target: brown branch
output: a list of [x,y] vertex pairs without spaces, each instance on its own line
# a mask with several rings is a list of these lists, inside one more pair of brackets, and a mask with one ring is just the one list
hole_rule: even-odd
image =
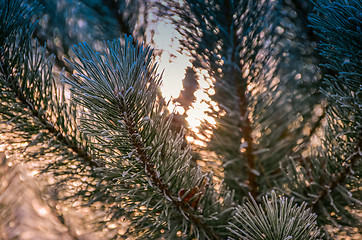
[[327,196],[329,192],[333,191],[333,190],[344,182],[351,173],[353,168],[357,164],[357,160],[361,159],[362,155],[361,150],[362,152],[362,140],[361,138],[356,148],[356,152],[352,155],[351,155],[349,160],[350,162],[343,170],[343,171],[338,174],[336,178],[329,183],[326,187],[317,194],[318,196],[311,204],[312,209],[316,212],[319,202],[322,200]]
[[[234,83],[237,89],[238,104],[241,122],[239,128],[245,141],[247,145],[245,149],[245,156],[247,160],[247,183],[250,189],[250,193],[254,199],[257,199],[258,192],[257,181],[257,175],[253,171],[255,167],[255,162],[254,147],[252,135],[252,131],[251,122],[248,115],[248,100],[246,96],[246,79],[240,79],[242,75],[242,66],[240,66],[240,60],[237,56],[237,48],[236,43],[238,42],[236,30],[234,23],[233,14],[228,14],[227,19],[228,32],[230,37],[230,41],[231,51],[230,50],[232,64],[230,73],[230,77],[234,77]],[[225,0],[225,5],[226,13],[230,13],[234,12],[233,6],[231,6],[231,2]]]
[[[168,187],[168,185],[164,183],[162,179],[158,177],[155,169],[155,165],[151,162],[147,155],[145,151],[142,143],[138,137],[137,139],[138,132],[135,127],[133,121],[126,117],[123,119],[126,119],[125,123],[127,127],[127,130],[130,136],[131,143],[135,148],[140,161],[146,170],[146,173],[158,189],[170,199],[172,204],[180,211],[183,211],[192,222],[199,226],[207,233],[209,238],[217,240],[221,239],[221,237],[201,219],[197,216],[192,213],[193,210],[185,202],[177,200],[178,197],[174,197],[171,191]],[[120,111],[121,113],[124,111]]]
[[247,111],[248,102],[245,95],[246,90],[243,84],[239,83],[238,90],[237,88],[239,100],[239,110],[241,117],[242,122],[240,128],[244,139],[247,144],[245,154],[247,161],[248,173],[247,171],[248,184],[250,188],[250,192],[254,199],[256,199],[258,192],[257,182],[256,175],[253,171],[255,167],[255,162],[254,147],[252,135],[252,131],[251,122],[248,116],[248,109]]

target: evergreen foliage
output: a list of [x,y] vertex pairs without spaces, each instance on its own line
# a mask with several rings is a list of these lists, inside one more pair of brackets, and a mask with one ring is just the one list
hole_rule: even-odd
[[[66,98],[65,86],[55,79],[52,74],[52,68],[54,56],[47,56],[45,48],[40,46],[38,42],[31,39],[36,23],[31,23],[31,18],[42,9],[37,2],[28,3],[28,2],[18,0],[14,1],[0,1],[1,17],[5,21],[1,24],[0,61],[1,59],[0,90],[1,134],[11,134],[8,143],[26,142],[26,146],[20,148],[21,153],[36,145],[39,149],[24,156],[24,160],[33,161],[48,168],[43,171],[54,173],[58,180],[50,188],[54,197],[64,200],[70,196],[60,190],[77,181],[83,183],[72,195],[73,199],[75,193],[82,194],[86,197],[92,193],[91,189],[93,182],[91,168],[98,166],[91,158],[92,153],[87,144],[87,139],[77,129],[77,123],[80,109]],[[53,155],[49,164],[38,161],[49,155]],[[62,209],[62,203],[56,202],[48,202],[55,208]],[[13,155],[16,149],[9,149],[8,154]],[[58,218],[63,219],[62,213],[58,212]]]
[[301,206],[293,205],[293,199],[289,200],[284,197],[278,199],[275,192],[272,190],[271,200],[267,196],[263,197],[263,206],[259,204],[251,197],[251,200],[242,206],[238,207],[234,216],[234,223],[231,224],[231,232],[235,233],[236,239],[250,240],[263,239],[281,239],[285,240],[292,239],[300,240],[309,239],[319,239],[320,235],[320,231],[317,226],[316,221],[317,216],[311,213],[310,209],[307,209],[307,204],[303,202]]
[[[61,193],[53,209],[58,209],[67,204],[67,200],[79,197],[83,202],[111,215],[112,219],[95,219],[102,227],[125,216],[131,223],[126,235],[141,239],[319,239],[323,237],[317,225],[354,226],[358,223],[351,209],[360,209],[359,175],[359,161],[361,157],[361,39],[361,1],[315,1],[316,12],[309,17],[313,28],[322,40],[319,49],[327,62],[324,67],[338,74],[324,77],[324,85],[316,83],[313,76],[297,82],[297,70],[288,74],[285,67],[293,68],[292,57],[282,53],[296,48],[286,48],[288,39],[281,31],[275,12],[282,10],[276,1],[186,1],[169,1],[170,16],[185,38],[184,47],[194,47],[192,76],[197,68],[206,69],[214,81],[215,95],[210,97],[219,105],[208,112],[217,120],[216,126],[206,125],[214,131],[206,150],[217,153],[224,163],[225,183],[216,187],[212,172],[204,173],[190,162],[192,157],[189,145],[185,145],[184,133],[170,130],[173,114],[169,115],[167,103],[158,97],[162,76],[158,74],[152,48],[140,44],[130,36],[95,46],[84,43],[72,47],[74,57],[67,61],[74,76],[62,75],[63,82],[56,81],[52,74],[54,57],[46,52],[33,37],[36,24],[31,22],[42,9],[37,2],[0,0],[0,16],[3,21],[0,25],[0,121],[11,128],[0,129],[0,134],[13,133],[15,141],[22,141],[29,146],[43,144],[40,150],[27,157],[31,162],[50,153],[54,155],[44,172],[51,171],[57,179],[55,192],[77,180],[81,184],[71,193]],[[323,146],[316,149],[309,146],[309,139],[320,123],[323,116],[313,116],[315,107],[319,105],[320,96],[315,89],[320,86],[328,99],[327,122]],[[176,21],[173,14],[188,20],[188,26]],[[285,196],[277,196],[273,189],[294,198],[297,204]],[[307,135],[303,131],[307,126],[312,130]],[[77,235],[70,231],[71,237],[78,239]],[[115,233],[110,237],[123,238]],[[349,39],[341,39],[341,33]],[[271,192],[271,199],[265,194]]]
[[362,86],[361,77],[361,45],[362,41],[361,24],[361,18],[362,6],[361,1],[326,1],[322,0],[315,2],[317,12],[310,15],[310,20],[315,31],[321,39],[318,49],[327,62],[323,66],[336,74],[324,77],[325,87],[321,90],[328,98],[329,103],[327,111],[327,125],[325,129],[325,137],[322,148],[316,150],[312,155],[302,159],[301,169],[297,171],[298,162],[293,161],[291,166],[285,172],[287,177],[285,182],[291,190],[291,194],[301,201],[307,201],[315,212],[319,215],[318,221],[322,224],[331,223],[340,228],[347,226],[357,227],[361,224],[355,214],[351,214],[351,209],[361,209],[361,196],[360,181],[361,169],[360,165],[362,144],[361,125],[362,120],[361,95]]
[[288,34],[297,34],[287,21],[288,17],[281,6],[282,1],[186,1],[169,1],[160,7],[165,12],[171,12],[170,17],[183,38],[180,42],[184,48],[190,52],[195,67],[207,70],[208,76],[212,78],[215,92],[210,98],[215,104],[210,103],[209,116],[216,120],[216,124],[206,122],[202,131],[207,140],[210,131],[212,131],[211,139],[207,141],[206,151],[214,151],[217,155],[216,160],[222,159],[226,185],[235,191],[236,197],[240,200],[251,192],[254,198],[269,192],[280,175],[279,167],[288,160],[288,156],[301,154],[313,133],[305,134],[303,129],[308,128],[316,129],[320,123],[320,119],[313,119],[313,110],[319,102],[318,84],[314,75],[315,67],[297,65],[301,57],[300,50],[303,46],[299,44],[291,44]]
[[[141,236],[176,238],[179,230],[188,237],[195,237],[199,239],[212,238],[221,238],[223,229],[214,230],[227,223],[231,198],[230,194],[219,196],[213,189],[212,176],[202,175],[198,169],[189,167],[190,155],[189,148],[181,149],[181,144],[183,140],[182,133],[174,137],[170,129],[170,119],[164,106],[159,104],[156,100],[160,80],[155,71],[157,66],[152,62],[152,51],[142,46],[132,47],[132,38],[126,38],[123,46],[118,40],[107,44],[107,55],[100,55],[92,51],[87,44],[83,44],[73,49],[80,62],[73,60],[71,64],[77,72],[73,80],[67,79],[75,100],[87,109],[87,118],[82,118],[82,129],[87,135],[96,138],[93,147],[97,152],[97,159],[105,166],[98,169],[100,175],[106,180],[107,188],[122,206],[122,212],[114,214],[126,214],[137,223]],[[221,196],[224,200],[224,205],[218,202]],[[110,189],[109,181],[115,185]]]

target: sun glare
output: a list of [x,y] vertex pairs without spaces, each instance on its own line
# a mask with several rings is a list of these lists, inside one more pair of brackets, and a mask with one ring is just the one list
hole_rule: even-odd
[[177,32],[173,29],[171,24],[167,22],[163,21],[158,21],[156,25],[154,40],[155,47],[158,52],[162,51],[162,55],[155,57],[159,65],[159,72],[163,71],[163,84],[161,89],[163,96],[167,99],[177,98],[179,93],[182,88],[182,81],[181,81],[184,77],[186,67],[191,65],[188,56],[181,54],[177,52],[180,46],[178,42],[175,38],[177,36]]
[[[163,71],[163,83],[161,89],[163,95],[167,101],[169,100],[176,99],[179,95],[182,88],[182,80],[185,76],[185,69],[189,66],[191,66],[190,59],[186,54],[179,53],[180,45],[175,37],[179,37],[178,33],[173,29],[170,23],[158,21],[156,27],[154,39],[156,49],[162,49],[162,54],[157,59],[159,66],[159,70]],[[196,135],[198,132],[198,128],[203,121],[206,120],[214,125],[215,122],[212,118],[207,116],[205,112],[208,108],[208,104],[203,100],[210,101],[208,94],[204,91],[210,86],[210,80],[206,79],[200,76],[208,76],[206,71],[199,71],[200,82],[199,80],[200,89],[195,92],[196,101],[188,111],[187,113],[188,117],[186,119],[189,125],[189,129],[193,131]],[[183,107],[175,106],[170,100],[170,111],[174,110],[180,114],[183,114]],[[209,89],[207,93],[214,94],[213,89]]]

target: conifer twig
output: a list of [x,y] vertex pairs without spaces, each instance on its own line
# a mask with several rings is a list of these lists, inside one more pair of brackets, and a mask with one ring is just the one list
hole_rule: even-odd
[[[97,167],[101,166],[97,162],[93,161],[91,156],[86,151],[75,144],[71,141],[69,137],[64,136],[55,126],[53,123],[47,120],[45,115],[40,113],[39,111],[34,108],[34,106],[27,98],[20,89],[21,89],[18,83],[15,79],[12,79],[11,82],[11,86],[12,90],[23,105],[27,106],[27,107],[30,111],[33,117],[37,118],[43,125],[46,130],[47,130],[55,136],[58,141],[62,143],[70,149],[81,158],[85,161],[84,162],[88,164],[93,167]],[[13,78],[11,75],[9,77]]]
[[330,182],[329,182],[327,186],[324,186],[323,190],[321,190],[318,194],[317,192],[317,196],[310,204],[314,211],[317,211],[318,204],[328,195],[328,193],[332,191],[340,185],[344,183],[351,173],[353,168],[355,167],[358,162],[359,159],[362,159],[362,141],[361,139],[356,147],[356,152],[349,157],[348,162],[341,172],[340,171],[336,177]]
[[[191,155],[188,148],[182,147],[183,139],[183,134],[176,135],[171,131],[170,126],[172,120],[167,113],[165,104],[156,100],[161,77],[156,74],[156,64],[152,60],[152,50],[141,45],[133,46],[133,37],[127,37],[124,44],[120,39],[108,43],[108,52],[104,55],[94,52],[86,43],[74,47],[74,51],[79,61],[68,61],[76,71],[72,80],[64,77],[65,81],[71,85],[70,89],[73,94],[73,101],[86,108],[87,114],[81,119],[82,127],[81,131],[90,136],[95,136],[91,146],[97,152],[104,157],[104,166],[100,170],[103,179],[107,179],[111,182],[117,182],[117,186],[123,186],[114,188],[109,187],[104,190],[119,195],[123,200],[130,201],[137,206],[147,203],[145,215],[137,224],[141,225],[146,224],[147,229],[139,229],[143,233],[151,231],[150,223],[155,226],[151,234],[158,235],[163,229],[165,236],[173,237],[178,230],[187,229],[190,224],[191,235],[203,238],[220,239],[226,234],[224,230],[217,231],[215,220],[225,224],[226,216],[233,209],[229,207],[229,196],[222,197],[227,204],[220,203],[219,195],[215,193],[211,183],[203,181],[208,177],[201,175],[200,169],[190,167]],[[158,220],[147,223],[147,210],[156,215]],[[133,215],[134,206],[130,206],[126,214]],[[225,209],[221,212],[212,211],[220,208]],[[164,224],[168,225],[169,230],[165,232]],[[129,190],[129,182],[135,188]],[[113,216],[119,216],[117,210]],[[219,218],[213,218],[216,213]]]
[[[191,208],[184,202],[178,199],[178,197],[173,195],[171,191],[161,178],[158,177],[155,168],[154,164],[150,161],[147,155],[143,149],[145,148],[142,143],[137,137],[139,134],[136,129],[133,122],[126,117],[123,117],[123,119],[127,119],[125,122],[129,136],[131,136],[131,143],[134,147],[139,158],[142,164],[147,171],[146,172],[151,180],[157,187],[161,193],[165,194],[174,206],[178,209],[182,211],[189,217],[191,221],[205,230],[211,238],[217,240],[221,239],[215,231],[206,225],[204,221],[194,214],[193,215]],[[120,105],[120,112],[123,116],[123,109]],[[125,112],[124,114],[129,116],[133,114]]]

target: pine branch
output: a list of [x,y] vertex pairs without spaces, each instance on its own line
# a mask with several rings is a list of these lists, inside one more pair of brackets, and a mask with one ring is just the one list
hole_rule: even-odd
[[[86,108],[87,114],[81,120],[82,131],[86,134],[94,137],[93,147],[104,164],[100,173],[106,181],[117,183],[112,187],[107,187],[100,191],[106,191],[115,196],[116,204],[128,202],[125,213],[135,225],[140,235],[148,234],[153,237],[177,237],[177,231],[183,232],[187,238],[195,237],[199,238],[222,239],[226,232],[218,227],[226,221],[231,211],[229,203],[228,190],[220,197],[214,191],[210,176],[203,176],[197,168],[190,167],[190,162],[191,157],[189,149],[182,147],[183,135],[179,133],[176,137],[170,130],[171,118],[168,116],[164,102],[156,102],[160,80],[155,72],[156,66],[152,61],[152,51],[148,48],[144,49],[142,45],[132,46],[133,38],[125,38],[124,44],[119,40],[107,44],[108,50],[106,55],[102,55],[93,51],[86,43],[74,48],[75,53],[79,61],[73,59],[70,63],[77,72],[71,80],[65,77],[65,81],[72,86],[71,90],[75,101]],[[120,216],[115,208],[114,217]],[[220,198],[224,198],[224,204],[219,203]],[[146,205],[145,211],[140,209]],[[137,215],[132,213],[137,209]]]
[[[328,185],[323,187],[325,188],[319,192],[315,198],[310,204],[311,208],[312,206],[313,211],[317,211],[320,202],[324,200],[324,198],[328,196],[329,193],[333,191],[339,186],[344,185],[347,179],[351,174],[353,170],[358,164],[358,160],[362,160],[362,138],[361,138],[356,148],[356,152],[351,155],[346,161],[348,164],[344,167],[342,171],[338,172],[337,174],[332,181],[329,181]],[[321,184],[322,186],[325,184]]]
[[[93,160],[91,155],[82,144],[82,138],[72,124],[72,118],[75,121],[78,109],[74,106],[70,105],[65,98],[64,86],[57,86],[51,72],[55,56],[45,57],[45,50],[40,47],[37,41],[32,47],[31,38],[35,29],[35,23],[31,24],[30,19],[40,7],[36,4],[32,5],[26,5],[20,1],[15,1],[13,6],[9,6],[2,14],[4,19],[12,18],[18,20],[17,14],[24,14],[25,22],[14,22],[15,26],[2,25],[2,33],[9,38],[2,41],[2,45],[1,59],[2,83],[3,87],[11,89],[15,96],[24,107],[30,110],[30,114],[34,119],[38,119],[43,128],[53,135],[57,140],[72,151],[87,164],[92,167],[100,167],[101,165]],[[29,12],[25,13],[23,9],[16,13],[18,7],[26,9],[29,8]],[[15,30],[14,34],[7,33],[7,27]],[[5,113],[11,114],[11,109]],[[12,23],[10,19],[5,23]],[[15,39],[20,36],[20,41]],[[57,92],[57,88],[62,89]]]
[[165,197],[171,201],[175,208],[180,209],[189,219],[206,232],[210,239],[220,239],[222,238],[201,219],[201,218],[194,214],[193,210],[190,205],[189,205],[175,196],[169,188],[167,184],[158,176],[157,170],[152,162],[148,157],[144,149],[148,149],[142,143],[138,137],[141,134],[136,130],[137,126],[135,126],[134,122],[126,116],[130,116],[133,114],[130,112],[124,112],[124,109],[122,109],[122,105],[119,105],[119,111],[123,119],[125,119],[125,125],[129,136],[131,136],[131,143],[136,151],[137,158],[140,160],[148,176],[151,180],[156,186],[160,192],[165,194]]
[[318,49],[326,62],[323,66],[337,74],[325,75],[323,79],[324,84],[320,91],[329,99],[326,110],[327,125],[324,130],[325,134],[322,146],[314,150],[309,156],[302,158],[297,162],[291,159],[291,164],[285,173],[286,178],[283,182],[287,187],[285,191],[294,196],[300,201],[307,201],[309,206],[319,215],[317,221],[322,224],[331,224],[340,229],[347,227],[354,227],[360,225],[358,218],[351,209],[359,209],[362,205],[358,197],[360,193],[359,187],[361,171],[360,164],[362,144],[361,127],[362,118],[361,99],[361,57],[360,50],[362,35],[360,28],[360,15],[362,8],[360,1],[345,1],[339,0],[333,1],[320,0],[314,1],[315,11],[309,17],[312,27],[321,40]]
[[[54,123],[50,122],[47,118],[46,113],[40,113],[31,102],[35,99],[30,99],[20,90],[23,89],[19,86],[19,82],[11,75],[7,75],[7,78],[11,84],[11,88],[15,95],[20,101],[24,106],[24,107],[29,109],[31,113],[32,117],[38,119],[45,129],[55,136],[58,141],[66,146],[72,150],[76,155],[84,160],[84,162],[88,164],[93,167],[100,167],[99,163],[93,161],[91,156],[68,136],[64,136],[62,131],[59,130]],[[4,69],[8,69],[5,65]]]
[[[267,192],[273,187],[274,183],[281,175],[277,174],[280,164],[287,161],[288,155],[298,147],[302,139],[306,139],[303,127],[314,124],[311,112],[318,103],[320,94],[313,93],[318,86],[314,82],[314,72],[309,72],[295,63],[301,59],[302,53],[297,52],[299,48],[299,40],[293,39],[287,35],[299,35],[301,30],[290,27],[292,23],[287,19],[286,9],[280,8],[277,2],[235,1],[185,1],[169,1],[161,6],[161,16],[170,12],[169,16],[183,37],[180,41],[182,47],[190,52],[194,67],[207,70],[209,78],[213,80],[215,94],[210,95],[210,110],[206,113],[215,120],[216,124],[206,122],[202,127],[202,132],[207,146],[204,150],[213,152],[222,159],[225,182],[230,189],[234,189],[240,201],[250,190],[254,197]],[[298,74],[303,77],[303,82],[296,80]]]
[[293,198],[289,199],[285,197],[277,197],[276,193],[272,191],[270,200],[268,196],[262,196],[263,205],[257,203],[252,196],[246,203],[238,207],[229,228],[235,239],[249,240],[270,239],[291,239],[295,240],[314,239],[319,239],[323,236],[317,225],[316,220],[317,216],[308,209],[306,203],[302,203],[301,207],[293,203]]
[[[319,35],[327,34],[332,44],[324,43],[320,45],[329,61],[326,67],[340,73],[325,79],[327,87],[322,89],[330,101],[327,113],[328,125],[324,147],[316,154],[304,158],[301,152],[312,134],[316,131],[324,116],[309,124],[310,112],[315,103],[308,91],[312,89],[310,82],[301,90],[303,84],[296,83],[295,72],[282,74],[288,58],[280,58],[283,48],[278,45],[283,36],[276,34],[277,25],[267,26],[274,22],[268,2],[242,1],[193,1],[184,1],[185,6],[177,5],[177,10],[192,9],[191,14],[182,10],[183,17],[190,21],[186,28],[179,29],[186,37],[183,44],[193,44],[194,66],[207,69],[215,84],[215,97],[221,110],[209,112],[217,119],[213,141],[209,147],[223,158],[226,178],[238,192],[237,200],[244,198],[246,191],[251,191],[251,201],[234,209],[233,194],[223,185],[217,192],[211,174],[203,174],[199,168],[190,167],[190,147],[185,147],[183,132],[176,134],[171,131],[172,114],[168,113],[166,103],[158,98],[161,78],[157,73],[151,50],[140,45],[134,46],[135,40],[131,37],[107,43],[106,54],[100,55],[85,43],[74,47],[75,58],[69,62],[75,74],[71,80],[63,76],[64,80],[71,85],[72,103],[66,103],[63,89],[58,90],[51,73],[52,59],[46,59],[44,49],[30,43],[34,25],[29,22],[31,14],[10,21],[6,16],[7,10],[0,11],[4,23],[0,24],[0,88],[0,117],[28,135],[44,130],[55,138],[62,146],[55,153],[62,157],[62,162],[53,165],[69,167],[71,160],[80,158],[81,166],[90,164],[90,171],[79,168],[73,171],[59,167],[58,174],[76,179],[91,173],[81,183],[92,187],[77,193],[90,200],[89,205],[97,201],[113,206],[109,210],[113,218],[126,217],[132,222],[129,232],[139,238],[166,239],[223,239],[234,236],[243,239],[275,238],[318,239],[320,231],[316,226],[315,217],[305,206],[311,206],[313,210],[322,213],[316,220],[322,224],[334,222],[330,213],[336,211],[336,222],[352,227],[355,222],[346,206],[360,206],[360,201],[352,197],[348,190],[358,182],[352,176],[360,176],[358,166],[361,155],[361,113],[360,57],[358,40],[361,4],[342,8],[339,15],[334,15],[345,1],[319,1],[334,6],[322,8],[326,16],[314,15],[312,19]],[[273,189],[275,180],[280,180],[286,192],[306,201],[299,207],[286,198],[278,198],[272,191],[272,198],[262,197],[264,206],[258,205],[254,199]],[[330,16],[345,27],[336,28],[350,37],[347,51],[337,38],[336,29],[326,21]],[[275,174],[276,166],[282,165],[290,153],[301,158],[286,167],[286,180]],[[303,126],[311,126],[310,135],[302,134]],[[33,141],[38,142],[48,139],[40,133]],[[18,32],[12,33],[13,26],[5,28],[16,21]],[[20,115],[25,112],[33,118],[27,119]],[[29,133],[24,129],[34,127]]]
[[[1,62],[0,71],[0,114],[1,124],[7,123],[11,129],[9,133],[22,145],[27,144],[25,148],[19,147],[23,152],[29,147],[38,145],[40,149],[32,154],[26,155],[26,159],[36,161],[36,166],[46,167],[46,170],[52,169],[56,179],[61,178],[60,182],[55,182],[53,186],[55,191],[64,179],[88,178],[79,188],[91,186],[95,177],[86,166],[101,167],[99,163],[92,161],[91,152],[87,151],[87,141],[77,129],[75,125],[78,114],[76,111],[80,109],[76,106],[68,103],[65,97],[64,84],[57,85],[52,75],[53,58],[46,56],[45,49],[39,46],[38,42],[31,39],[36,23],[31,23],[31,19],[34,15],[34,9],[39,7],[37,3],[29,3],[21,0],[11,1],[4,1],[0,0],[0,17],[5,21],[0,24],[0,35],[5,37],[0,40],[0,58]],[[45,163],[41,157],[48,153],[53,153],[52,157],[58,157],[57,161]],[[75,188],[74,191],[65,193],[73,196],[79,194]],[[0,129],[1,134],[6,133],[6,129]],[[78,162],[77,169],[74,169],[74,162]],[[86,195],[86,198],[94,193],[90,191]],[[54,166],[62,166],[57,170]],[[62,221],[62,217],[58,215],[59,220]]]
[[[315,209],[319,202],[325,198],[328,194],[339,186],[344,185],[361,157],[362,142],[361,127],[359,121],[361,121],[361,116],[360,97],[356,91],[361,90],[361,84],[353,79],[362,73],[360,64],[361,58],[360,54],[355,54],[351,49],[359,50],[362,35],[359,29],[361,21],[357,19],[362,11],[362,7],[360,1],[348,3],[343,1],[328,2],[323,0],[314,2],[315,8],[321,15],[311,14],[309,19],[315,31],[321,38],[322,42],[320,46],[321,55],[331,62],[325,65],[328,69],[339,72],[338,76],[326,76],[325,80],[329,87],[324,88],[323,92],[329,98],[331,106],[328,110],[329,117],[338,117],[341,121],[341,123],[330,121],[328,131],[334,130],[337,137],[339,136],[339,131],[348,136],[345,141],[348,145],[348,140],[351,141],[353,148],[349,150],[348,148],[344,149],[345,153],[351,155],[342,160],[345,165],[329,183],[318,194],[312,205]],[[345,42],[340,42],[340,32],[344,32],[348,37]],[[344,58],[349,57],[348,63]],[[333,20],[329,23],[328,19]],[[333,153],[331,157],[335,157]]]

